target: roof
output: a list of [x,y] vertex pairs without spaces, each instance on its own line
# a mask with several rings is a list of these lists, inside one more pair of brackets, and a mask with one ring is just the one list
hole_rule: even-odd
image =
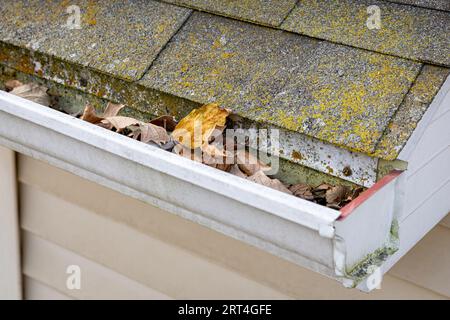
[[[49,78],[74,86],[84,89],[89,85],[93,94],[104,96],[112,90],[129,105],[155,113],[189,106],[189,102],[198,103],[217,102],[254,122],[276,126],[310,136],[341,147],[389,160],[396,158],[450,72],[450,3],[446,0],[410,0],[388,1],[344,0],[331,2],[323,0],[224,0],[108,1],[76,0],[68,2],[52,0],[53,4],[42,5],[42,1],[4,0],[0,9],[0,63],[11,64],[15,54],[15,68]],[[66,10],[68,5],[79,5],[82,15],[82,29],[68,29],[65,24],[70,15]],[[369,29],[366,25],[369,5],[377,5],[381,11],[381,29]],[[40,62],[24,68],[24,57],[42,55]],[[84,73],[92,76],[88,84],[80,83]],[[55,58],[63,70],[52,65],[42,66]],[[73,68],[75,75],[69,74]]]

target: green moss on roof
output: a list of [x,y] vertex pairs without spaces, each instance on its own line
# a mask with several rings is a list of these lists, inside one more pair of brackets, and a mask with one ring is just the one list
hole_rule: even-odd
[[[315,0],[301,0],[283,24],[282,28],[287,30],[314,37],[370,50],[384,53],[419,61],[446,66],[450,66],[450,14],[444,11],[432,10],[411,6],[382,1],[364,0],[343,0],[337,1]],[[372,30],[367,27],[366,23],[369,16],[367,8],[372,5],[376,5],[380,8],[381,16],[381,28]]]
[[[174,6],[154,1],[125,1],[113,0],[109,1],[77,0],[64,1],[52,0],[2,0],[0,8],[0,39],[9,43],[58,57],[76,64],[87,66],[118,77],[130,80],[135,80],[140,78],[160,51],[187,18],[190,13],[189,9]],[[78,5],[81,10],[81,29],[70,30],[66,25],[69,15],[66,11],[70,5]]]
[[195,13],[183,28],[168,45],[142,80],[141,84],[202,103],[217,102],[252,120],[307,134],[328,142],[366,153],[373,151],[391,117],[395,112],[415,79],[420,69],[420,64],[402,59],[317,40],[267,28],[252,25],[202,13]]
[[295,5],[298,0],[219,0],[164,0],[162,1],[187,6],[196,9],[227,16],[242,20],[249,21],[272,26],[279,26]]
[[450,73],[450,69],[435,66],[425,65],[410,91],[396,113],[379,143],[373,155],[374,156],[389,160],[395,160],[411,135],[425,112],[433,100],[435,96]]

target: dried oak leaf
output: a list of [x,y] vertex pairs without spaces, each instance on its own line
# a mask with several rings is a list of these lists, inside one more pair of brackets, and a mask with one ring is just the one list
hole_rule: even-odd
[[109,102],[103,113],[102,117],[104,118],[113,117],[117,116],[120,111],[121,110],[126,106],[122,104],[114,104]]
[[126,127],[126,128],[131,131],[129,135],[131,137],[142,142],[147,143],[153,142],[160,146],[169,142],[170,138],[167,132],[164,128],[148,123],[137,122],[139,123]]
[[247,178],[249,180],[257,183],[288,194],[292,194],[292,193],[282,182],[277,179],[272,179],[266,176],[264,172],[263,171],[259,171]]
[[234,175],[239,177],[247,179],[247,175],[242,172],[239,168],[239,166],[235,164],[236,165],[232,165],[229,172],[230,173]]
[[201,162],[203,161],[202,157],[202,153],[200,148],[194,149],[189,148],[179,143],[177,143],[174,147],[172,151],[174,153],[183,157],[197,162]]
[[100,123],[107,118],[117,116],[117,115],[121,109],[125,107],[125,105],[119,104],[108,103],[106,108],[102,115],[97,115],[96,111],[92,105],[88,104],[85,108],[81,117],[82,120],[95,124],[99,124]]
[[338,185],[331,188],[326,191],[326,199],[327,203],[339,203],[342,201],[347,198],[348,194],[349,194],[350,188],[349,188],[345,186]]
[[86,105],[82,115],[81,118],[81,119],[90,123],[95,124],[100,123],[104,118],[105,117],[98,116],[93,106],[89,104],[87,105]]
[[116,129],[116,132],[121,132],[129,126],[137,125],[141,124],[139,123],[141,122],[133,118],[121,116],[116,116],[112,117],[109,117],[102,120],[101,123],[105,125],[105,127],[111,130],[112,128]]
[[341,204],[348,196],[350,192],[350,188],[345,186],[338,185],[331,188],[326,191],[326,194],[325,199],[326,197],[327,206],[340,209],[341,205]]
[[151,124],[161,127],[165,128],[166,130],[171,132],[174,131],[178,123],[177,122],[173,116],[169,115],[163,115],[163,116],[156,118],[150,121]]
[[308,185],[304,184],[295,184],[297,185],[292,185],[289,189],[293,194],[294,195],[303,199],[311,201],[314,200],[314,196],[312,192],[312,187]]
[[259,171],[267,172],[271,170],[271,167],[263,163],[258,159],[251,153],[245,150],[240,150],[236,151],[236,161],[239,167],[243,172],[249,176],[253,175]]
[[18,87],[22,86],[24,84],[18,80],[14,79],[12,79],[7,81],[4,84],[6,91],[9,92]]
[[173,138],[187,147],[193,149],[198,148],[208,143],[214,131],[223,130],[225,127],[226,120],[230,112],[226,109],[220,107],[216,104],[209,104],[192,111],[178,123],[172,135]]
[[165,129],[162,127],[157,126],[150,123],[142,123],[140,124],[141,134],[141,141],[145,143],[152,142],[153,142],[159,145],[165,144],[170,141],[170,137]]
[[15,87],[10,93],[12,94],[34,102],[46,106],[50,106],[50,97],[47,93],[48,88],[34,83],[30,83]]
[[201,149],[203,153],[203,163],[223,171],[227,171],[229,170],[234,159],[233,154],[224,149],[224,145],[214,143],[213,144],[203,145]]

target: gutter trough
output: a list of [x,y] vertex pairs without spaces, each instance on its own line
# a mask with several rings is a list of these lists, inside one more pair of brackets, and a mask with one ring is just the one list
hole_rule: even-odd
[[398,248],[398,234],[394,231],[398,215],[402,209],[402,194],[399,190],[403,176],[401,172],[394,172],[377,183],[340,211],[325,207],[254,183],[115,133],[65,114],[4,92],[0,90],[0,145],[45,162],[102,185],[254,246],[296,264],[340,281],[347,287],[358,287],[366,292],[376,288],[382,281],[382,265]]

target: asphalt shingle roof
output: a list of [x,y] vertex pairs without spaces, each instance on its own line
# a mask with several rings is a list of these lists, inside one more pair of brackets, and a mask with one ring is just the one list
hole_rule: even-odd
[[[446,66],[450,66],[450,13],[446,12],[403,5],[383,1],[365,0],[345,0],[335,1],[313,0],[301,0],[280,28],[314,37],[353,46],[409,59]],[[367,12],[367,8],[374,5],[378,6],[380,13],[380,29],[368,29],[367,24],[368,17],[372,14]]]
[[248,21],[271,26],[279,26],[294,7],[297,1],[298,0],[219,0],[221,1],[213,0],[162,0],[166,2],[186,6],[200,10]]
[[389,0],[389,1],[398,3],[403,4],[411,5],[421,7],[435,9],[439,10],[450,11],[450,1],[446,0]]
[[415,62],[318,40],[203,13],[195,13],[182,29],[171,41],[141,81],[144,85],[200,102],[217,102],[246,117],[304,133],[335,144],[366,152],[373,152],[377,142],[386,127],[388,119],[394,114],[419,72],[421,65]]
[[[192,10],[154,1],[130,1],[126,2],[120,0],[98,1],[81,0],[67,1],[24,0],[20,1],[8,0],[2,0],[0,7],[0,39],[11,44],[55,56],[67,61],[96,69],[124,79],[137,80],[144,74],[149,65],[188,17]],[[77,5],[81,10],[81,29],[69,29],[66,25],[70,15],[66,10],[69,5]]]
[[[195,103],[219,102],[251,121],[274,125],[319,139],[323,141],[385,159],[395,159],[449,73],[450,61],[450,14],[447,0],[354,1],[275,0],[176,0],[154,1],[150,0],[108,1],[76,0],[70,1],[44,0],[2,0],[0,8],[0,63],[7,64],[15,57],[17,69],[51,79],[56,72],[64,78],[64,72],[52,66],[20,67],[22,56],[11,54],[15,50],[26,50],[32,58],[35,52],[62,61],[59,65],[79,66],[99,72],[98,83],[93,80],[89,92],[102,96],[113,91],[119,96],[129,92],[141,102],[148,96],[168,95]],[[66,11],[68,5],[79,5],[82,15],[82,30],[70,30],[65,25],[69,15]],[[367,5],[378,5],[381,10],[381,30],[371,30],[366,27]],[[124,80],[130,84],[112,85],[104,75]],[[62,79],[63,84],[73,86],[78,74]],[[150,113],[155,106],[149,100],[147,107]],[[178,106],[170,104],[164,108],[171,111]],[[133,108],[133,101],[127,101]]]

